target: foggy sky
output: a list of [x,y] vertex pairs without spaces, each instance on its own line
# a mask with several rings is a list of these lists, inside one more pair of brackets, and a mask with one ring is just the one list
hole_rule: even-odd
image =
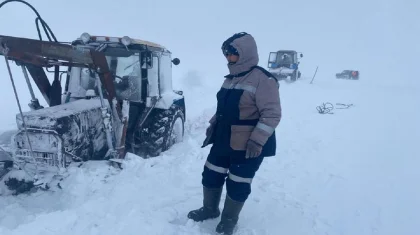
[[[355,0],[349,1],[323,0],[283,1],[279,0],[239,1],[234,0],[192,1],[147,0],[103,1],[59,0],[49,1],[29,0],[52,29],[59,41],[72,41],[85,32],[95,35],[118,36],[127,36],[158,42],[173,52],[173,57],[181,58],[181,64],[174,67],[174,77],[181,76],[191,70],[196,70],[206,79],[213,79],[217,83],[221,83],[223,76],[228,72],[225,59],[221,53],[220,46],[225,39],[237,32],[245,31],[253,35],[257,41],[260,57],[260,65],[266,67],[269,52],[281,49],[293,49],[305,54],[300,65],[304,77],[311,77],[316,67],[320,66],[317,79],[334,79],[334,74],[344,69],[358,69],[361,73],[361,79],[375,82],[412,84],[417,82],[420,78],[417,67],[420,50],[420,16],[416,15],[420,7],[420,2],[415,0]],[[35,25],[35,14],[27,7],[20,3],[9,3],[0,10],[0,34],[38,39]],[[0,129],[7,129],[7,125],[15,126],[15,115],[18,111],[3,56],[0,61],[1,90],[2,96],[0,103],[2,107],[10,107],[0,118]],[[23,108],[29,110],[27,106],[30,97],[20,69],[12,64]],[[37,92],[38,98],[43,102],[42,96]]]

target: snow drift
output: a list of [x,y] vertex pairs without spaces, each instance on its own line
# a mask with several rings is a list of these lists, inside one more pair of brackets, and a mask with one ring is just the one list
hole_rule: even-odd
[[[418,87],[389,87],[364,81],[355,81],[316,79],[312,85],[307,78],[292,84],[282,83],[280,88],[283,113],[282,121],[276,131],[278,144],[277,155],[264,161],[253,182],[252,192],[240,216],[238,234],[359,234],[414,234],[417,229],[420,190],[413,186],[420,175],[418,168],[420,152],[416,145],[420,137],[420,113],[418,109],[420,100]],[[130,154],[124,163],[122,171],[109,166],[104,162],[88,162],[70,167],[68,177],[61,184],[62,188],[55,191],[39,191],[30,195],[0,196],[0,234],[14,235],[23,234],[93,234],[212,234],[219,219],[198,223],[188,220],[186,216],[189,210],[198,208],[202,202],[201,173],[209,148],[200,148],[205,135],[208,120],[215,111],[215,95],[221,83],[202,79],[185,90],[188,113],[185,139],[157,158],[143,159]],[[316,107],[328,101],[335,106],[329,114],[318,114]],[[352,104],[349,108],[339,109],[337,103]]]

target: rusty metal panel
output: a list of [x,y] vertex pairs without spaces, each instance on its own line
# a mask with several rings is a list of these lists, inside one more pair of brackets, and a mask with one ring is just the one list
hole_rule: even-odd
[[111,106],[112,106],[112,99],[116,97],[116,93],[115,88],[113,81],[113,77],[110,72],[106,58],[103,53],[95,51],[91,51],[91,57],[93,58],[93,62],[100,71],[98,71],[99,76],[104,87],[108,94],[107,98]]
[[49,95],[51,87],[51,85],[42,67],[37,66],[29,64],[25,64],[25,65],[34,81],[43,96],[49,106],[50,104],[50,99]]
[[97,71],[107,93],[107,97],[111,106],[112,104],[112,100],[116,97],[116,93],[113,81],[113,76],[110,72],[106,58],[103,52],[95,51],[91,49],[79,48],[69,45],[57,42],[42,41],[38,40],[23,38],[0,35],[0,55],[4,55],[9,59],[18,62],[26,64],[29,71],[32,77],[48,104],[51,104],[51,95],[52,91],[51,85],[42,67],[46,67],[59,66],[89,67]]
[[[30,63],[46,66],[48,65],[46,58],[50,59],[63,60],[76,63],[89,64],[93,63],[89,50],[81,50],[69,45],[53,42],[43,41],[31,39],[6,36],[0,35],[0,43],[8,52],[7,56],[11,59],[21,60]],[[0,51],[0,54],[5,54]]]

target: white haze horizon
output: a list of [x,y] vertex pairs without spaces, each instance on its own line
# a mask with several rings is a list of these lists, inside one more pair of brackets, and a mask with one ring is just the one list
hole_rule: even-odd
[[[290,1],[264,0],[257,3],[253,1],[224,1],[218,0],[210,2],[184,1],[157,1],[151,0],[133,1],[127,0],[120,4],[110,1],[71,1],[57,0],[52,2],[42,1],[29,1],[49,25],[59,41],[70,41],[76,39],[85,31],[93,35],[122,36],[126,35],[159,43],[173,52],[173,57],[179,57],[182,63],[174,68],[174,77],[181,77],[192,71],[196,71],[209,82],[220,83],[227,72],[226,63],[220,49],[221,43],[234,33],[245,31],[253,35],[257,42],[260,59],[259,65],[266,68],[269,52],[281,49],[294,49],[304,54],[300,67],[304,77],[311,77],[318,65],[317,79],[333,80],[336,73],[346,69],[359,70],[364,83],[379,84],[389,84],[389,86],[419,86],[419,80],[416,74],[417,56],[420,52],[420,20],[415,9],[420,9],[420,2],[414,0],[396,1],[398,0],[345,1],[323,0],[317,2],[309,0],[296,2]],[[38,35],[35,26],[35,15],[30,8],[20,3],[10,2],[0,9],[0,33],[6,35],[38,39]],[[0,61],[3,98],[0,102],[0,106],[10,106],[10,114],[1,116],[0,120],[15,126],[15,115],[18,111],[12,88],[4,62]],[[28,111],[29,93],[20,69],[12,63],[12,67],[23,109]],[[40,102],[45,103],[36,88],[35,91]]]

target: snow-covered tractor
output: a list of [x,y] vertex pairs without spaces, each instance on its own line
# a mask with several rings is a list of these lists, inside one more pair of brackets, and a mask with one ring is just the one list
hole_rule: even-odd
[[[180,59],[171,59],[171,52],[161,45],[152,42],[123,37],[92,36],[85,32],[79,38],[70,43],[63,43],[6,36],[0,35],[0,54],[5,57],[11,80],[13,82],[9,61],[14,61],[22,70],[31,95],[30,110],[23,113],[19,105],[20,112],[16,117],[18,132],[13,135],[9,150],[14,166],[27,172],[38,175],[42,172],[55,174],[68,167],[73,161],[108,160],[119,162],[130,152],[143,157],[156,156],[170,148],[173,144],[182,141],[186,114],[183,92],[174,90],[172,86],[172,64],[179,65]],[[42,107],[35,96],[30,80],[30,76],[47,103],[47,107]],[[49,79],[44,69],[52,74],[52,78]]]
[[299,63],[300,65],[299,58],[303,58],[303,54],[301,52],[298,57],[298,52],[291,50],[281,50],[274,52],[270,52],[268,62],[268,71],[275,76],[278,80],[282,80],[290,77],[290,81],[295,81],[302,76],[299,70]]

